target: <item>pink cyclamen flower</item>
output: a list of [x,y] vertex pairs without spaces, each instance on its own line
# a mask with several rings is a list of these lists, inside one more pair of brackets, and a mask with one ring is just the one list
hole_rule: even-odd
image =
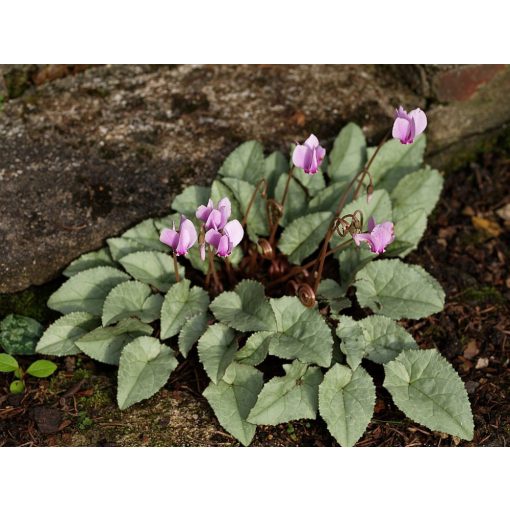
[[237,246],[241,241],[244,235],[244,230],[241,224],[238,220],[233,220],[228,222],[221,231],[211,229],[206,232],[205,237],[205,241],[215,249],[217,255],[224,257],[229,256],[232,252],[233,248]]
[[409,112],[409,115],[401,105],[395,113],[395,119],[392,132],[393,138],[398,139],[403,144],[409,144],[413,143],[414,139],[424,131],[427,125],[427,119],[426,115],[422,110],[418,108]]
[[161,232],[160,239],[161,242],[170,246],[177,255],[186,255],[188,251],[197,241],[197,233],[195,227],[192,222],[183,215],[181,216],[179,231],[176,231],[174,224],[172,229],[166,228]]
[[313,174],[317,173],[319,167],[324,159],[326,152],[324,148],[320,146],[319,141],[315,135],[311,134],[304,144],[297,144],[292,155],[292,161],[295,166],[303,169],[306,174]]
[[358,247],[362,241],[366,242],[369,244],[371,252],[379,254],[384,253],[387,246],[393,242],[395,238],[394,231],[394,226],[392,222],[384,222],[380,224],[376,224],[374,219],[372,216],[368,222],[368,233],[354,234],[353,239]]
[[200,205],[196,212],[196,217],[203,222],[206,230],[213,229],[222,229],[226,224],[231,214],[231,204],[229,199],[225,197],[218,202],[218,206],[216,209],[213,202],[210,198],[207,205],[208,206]]

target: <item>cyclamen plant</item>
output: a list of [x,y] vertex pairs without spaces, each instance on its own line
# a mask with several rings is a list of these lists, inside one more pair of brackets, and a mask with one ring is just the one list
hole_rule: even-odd
[[[211,187],[189,186],[172,201],[173,213],[162,219],[147,219],[116,238],[106,240],[109,247],[81,256],[63,272],[69,279],[49,298],[48,306],[65,314],[47,329],[37,346],[38,353],[60,356],[83,353],[99,361],[119,366],[117,400],[121,410],[151,396],[164,386],[182,358],[187,358],[195,347],[210,382],[203,393],[223,427],[244,445],[251,443],[258,425],[271,425],[321,416],[334,438],[343,446],[355,445],[372,419],[376,395],[371,373],[376,363],[384,366],[384,386],[402,412],[421,425],[469,440],[473,435],[473,420],[465,387],[451,365],[434,349],[422,350],[398,320],[423,318],[443,310],[445,295],[439,283],[421,267],[404,263],[401,259],[417,247],[444,183],[440,173],[424,165],[426,114],[417,108],[408,114],[400,107],[387,137],[375,148],[368,148],[362,130],[352,122],[341,130],[328,156],[315,135],[294,146],[290,161],[279,151],[265,157],[260,143],[253,141],[242,144],[226,159]],[[274,372],[275,360],[282,360],[282,372]]]

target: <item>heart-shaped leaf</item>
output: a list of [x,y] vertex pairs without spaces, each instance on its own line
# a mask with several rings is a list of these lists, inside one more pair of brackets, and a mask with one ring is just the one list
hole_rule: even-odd
[[149,286],[138,281],[128,281],[120,284],[113,288],[106,298],[103,306],[102,321],[103,326],[107,326],[115,323],[122,319],[132,317],[137,317],[143,322],[149,323],[159,318],[162,304],[164,298],[159,294],[153,294]]
[[361,307],[367,306],[377,313],[396,319],[406,318],[417,319],[439,312],[443,309],[445,295],[439,283],[435,279],[419,266],[409,265],[397,259],[391,260],[379,260],[371,262],[357,274],[355,283],[357,290],[356,294]]
[[388,317],[373,315],[359,321],[355,321],[351,318],[346,316],[338,316],[339,322],[336,332],[341,341],[341,350],[346,355],[348,364],[354,371],[360,363],[362,358],[367,358],[374,362],[383,364],[392,360],[404,350],[417,349],[418,347],[412,336],[401,326]]
[[236,287],[234,291],[224,292],[214,299],[210,306],[210,309],[218,320],[233,328],[243,332],[252,331],[275,330],[275,321],[272,309],[265,295],[263,284],[252,280],[243,280]]
[[274,425],[300,419],[315,419],[318,406],[318,388],[323,379],[323,375],[319,368],[306,365],[296,360],[290,365],[283,365],[285,372],[284,377],[275,377],[265,384],[259,395],[256,403],[248,416],[247,421],[253,424]]
[[206,312],[209,304],[209,296],[202,288],[196,287],[190,288],[190,280],[182,280],[172,286],[166,295],[161,310],[161,339],[169,338],[179,333],[186,320],[198,313]]
[[412,420],[433,430],[447,433],[468,440],[472,440],[474,427],[470,405],[464,384],[453,368],[436,350],[405,350],[394,360],[385,365],[385,374],[384,387],[390,392],[396,405]]
[[376,395],[373,381],[369,374],[361,367],[353,371],[347,367],[336,363],[325,375],[324,379],[319,388],[319,413],[325,421],[331,434],[344,447],[353,446],[363,434],[369,423],[373,414]]
[[173,352],[169,347],[162,344],[156,339],[148,336],[141,336],[134,340],[123,349],[119,364],[117,401],[119,408],[123,410],[136,403],[152,396],[167,382],[170,375],[177,366],[177,361]]
[[[129,274],[139,281],[150,285],[163,292],[168,291],[172,284],[176,282],[173,257],[161,252],[144,250],[129,254],[121,258],[119,262]],[[178,264],[179,275],[184,279],[184,268]]]
[[13,314],[8,314],[0,323],[0,345],[7,354],[24,355],[29,355],[34,354],[37,343],[43,333],[44,328],[39,322],[29,317]]
[[208,327],[207,331],[201,336],[198,342],[198,354],[206,372],[215,385],[223,376],[227,368],[233,360],[237,349],[237,343],[234,330],[222,324],[218,323]]
[[99,250],[87,253],[74,260],[63,272],[64,276],[70,277],[82,271],[96,267],[105,266],[115,267],[116,263],[112,258],[108,248],[102,248]]
[[145,324],[136,319],[130,318],[122,320],[114,326],[96,328],[83,336],[75,342],[77,347],[91,358],[106,364],[118,365],[120,356],[123,348],[135,338],[152,333],[153,328],[147,324]]
[[255,366],[259,365],[267,357],[269,350],[269,345],[272,332],[262,331],[254,333],[247,339],[246,344],[235,354],[235,360],[240,363]]
[[178,340],[179,350],[185,359],[193,346],[205,332],[208,326],[208,317],[207,313],[203,312],[195,315],[186,320],[179,334]]
[[363,167],[367,158],[366,143],[364,135],[360,127],[353,123],[349,123],[341,130],[334,143],[330,156],[330,163],[328,167],[328,174],[333,181],[349,182]]
[[284,297],[270,300],[276,321],[276,332],[270,337],[269,353],[286,359],[298,359],[304,363],[314,363],[320,366],[329,367],[331,363],[333,340],[330,329],[317,309],[305,307],[297,297]]
[[57,356],[65,356],[77,354],[81,351],[75,344],[76,341],[92,330],[100,326],[101,322],[99,318],[87,312],[73,312],[60,318],[47,328],[37,345],[36,352],[43,354]]
[[231,153],[224,162],[218,173],[224,177],[230,177],[243,180],[255,185],[264,177],[264,157],[262,145],[256,141],[249,141],[242,144]]
[[320,248],[331,221],[332,217],[332,213],[328,212],[319,212],[306,215],[294,220],[291,224],[287,226],[282,234],[279,244],[280,251],[286,255],[291,263],[296,264],[301,264],[304,259]]
[[203,394],[213,409],[222,427],[230,433],[244,445],[249,445],[255,434],[256,426],[246,421],[247,417],[255,403],[263,385],[263,377],[261,372],[250,366],[236,363],[232,363],[227,369],[224,378],[216,384],[211,382]]
[[129,280],[129,276],[125,273],[117,269],[110,267],[97,267],[80,272],[68,280],[55,292],[50,297],[48,301],[48,307],[64,314],[77,311],[88,312],[97,316],[101,316],[104,301],[109,292],[116,286],[125,281]]
[[48,377],[54,373],[57,368],[56,364],[48,360],[37,360],[28,367],[26,371],[29,375],[39,378],[44,378]]

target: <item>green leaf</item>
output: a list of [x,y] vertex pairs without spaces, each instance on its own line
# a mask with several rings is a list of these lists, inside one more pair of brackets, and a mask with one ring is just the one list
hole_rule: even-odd
[[[246,225],[247,231],[249,236],[252,241],[256,242],[259,235],[268,235],[268,223],[265,202],[259,192],[256,192],[253,204],[248,215]],[[243,180],[232,178],[224,178],[223,182],[229,187],[240,206],[242,216],[245,215],[256,188],[252,183]],[[242,222],[242,217],[239,217],[238,220]]]
[[206,312],[209,305],[209,295],[201,288],[196,286],[190,289],[190,280],[183,280],[172,286],[166,295],[161,310],[161,339],[167,339],[179,333],[186,320],[198,313]]
[[240,363],[249,365],[256,366],[263,362],[267,356],[269,351],[269,345],[272,332],[262,331],[254,333],[247,339],[246,344],[235,354],[235,360]]
[[172,203],[172,208],[176,211],[184,215],[189,218],[195,218],[196,209],[201,205],[207,205],[211,192],[211,188],[202,186],[193,185],[187,187],[178,195],[174,199]]
[[[287,198],[285,203],[282,217],[279,224],[285,227],[305,213],[307,209],[308,199],[304,188],[294,179],[290,180]],[[280,203],[282,202],[285,188],[288,177],[288,174],[284,174],[280,176],[275,189],[275,198]]]
[[25,385],[23,381],[21,380],[15,380],[11,382],[9,389],[12,394],[19,394],[23,393],[25,389]]
[[48,301],[48,307],[65,314],[71,312],[79,311],[88,312],[94,315],[101,316],[103,304],[106,297],[111,290],[120,283],[129,280],[129,276],[123,272],[117,269],[109,267],[95,267],[81,272],[67,280],[58,290],[51,295]]
[[130,253],[134,253],[146,250],[146,247],[142,244],[130,239],[128,239],[121,237],[111,238],[107,239],[107,243],[112,257],[115,261],[118,261]]
[[351,307],[352,304],[349,298],[345,297],[345,290],[335,281],[331,279],[325,279],[320,282],[317,298],[320,300],[324,300],[330,306],[331,310],[334,314],[338,314],[343,309]]
[[205,332],[208,326],[208,317],[207,313],[203,312],[195,315],[186,320],[179,334],[178,341],[179,350],[185,359],[192,347]]
[[8,314],[0,323],[0,345],[7,354],[24,355],[30,355],[35,353],[35,348],[38,341],[42,335],[44,328],[39,322],[29,317],[12,314]]
[[394,221],[394,225],[395,241],[388,246],[385,253],[385,257],[390,257],[395,256],[404,257],[417,247],[426,229],[427,223],[426,211],[419,209],[410,213],[398,220]]
[[397,220],[404,218],[418,209],[422,209],[427,216],[431,213],[438,201],[442,190],[444,180],[438,171],[426,168],[409,174],[402,178],[391,193],[391,199],[393,204],[394,218]]
[[340,198],[346,186],[346,184],[342,182],[338,183],[334,183],[330,185],[314,197],[308,204],[308,213],[321,212],[330,212],[334,213],[336,210],[340,201]]
[[203,394],[213,409],[222,427],[231,434],[245,446],[249,445],[254,437],[256,426],[247,422],[246,418],[257,400],[257,397],[263,386],[263,377],[261,372],[251,366],[233,363],[228,368],[223,379],[216,384],[211,382]]
[[[172,284],[176,282],[174,267],[173,257],[167,254],[161,252],[144,250],[129,254],[121,258],[119,262],[130,275],[141,282],[148,284],[164,292],[168,291]],[[179,275],[184,279],[184,267],[178,265]]]
[[320,366],[329,367],[331,363],[333,340],[330,329],[317,309],[306,308],[297,297],[287,297],[276,299],[271,299],[270,303],[276,319],[276,332],[271,336],[269,350],[270,354],[287,359],[298,359],[304,363],[314,363]]
[[379,260],[371,262],[357,274],[355,283],[358,302],[363,307],[368,306],[375,313],[385,315],[394,319],[406,318],[411,319],[419,319],[443,310],[445,295],[438,282],[424,270],[418,266],[408,265],[397,259],[391,260]]
[[4,353],[0,353],[0,372],[6,372],[6,373],[15,371],[18,367],[19,366],[15,358],[8,354]]
[[259,395],[256,403],[248,416],[247,421],[253,424],[268,425],[274,425],[300,419],[315,419],[318,406],[318,388],[323,378],[321,370],[316,367],[311,367],[296,360],[290,365],[283,365],[285,372],[284,377],[275,377],[265,384]]
[[87,333],[101,325],[100,319],[86,312],[75,312],[63,316],[47,328],[37,345],[36,352],[41,354],[57,356],[64,356],[77,354],[81,351],[74,343]]
[[256,185],[264,176],[264,157],[262,145],[256,141],[248,141],[236,148],[227,158],[219,170],[219,174],[224,177],[230,177],[246,181]]
[[316,174],[309,174],[305,173],[302,169],[295,167],[293,174],[293,178],[301,184],[307,191],[310,196],[314,197],[317,195],[322,193],[326,187],[326,183],[325,181],[323,172],[321,170],[322,166]]
[[198,350],[199,358],[203,365],[206,372],[215,385],[223,376],[227,368],[233,360],[237,349],[237,342],[234,330],[222,324],[218,323],[208,327],[207,331],[201,336],[198,342]]
[[470,405],[464,384],[454,369],[436,350],[405,350],[394,360],[385,365],[385,374],[384,387],[390,392],[396,405],[412,420],[433,430],[447,433],[468,440],[473,438],[474,425]]
[[90,357],[100,362],[114,365],[118,365],[122,349],[137,337],[152,333],[153,328],[147,324],[145,324],[136,319],[131,318],[121,320],[117,325],[113,326],[97,328],[88,333],[75,342],[78,348]]
[[391,319],[387,317],[374,315],[357,322],[346,316],[340,316],[336,333],[341,340],[341,351],[346,355],[348,364],[354,369],[359,365],[361,359],[365,357],[376,363],[386,363],[394,359],[404,350],[417,349],[418,347],[412,336],[402,327]]
[[57,368],[56,364],[48,360],[38,360],[34,362],[27,368],[26,373],[32,376],[39,378],[44,378],[48,377],[54,373]]
[[170,249],[159,240],[160,234],[159,230],[156,227],[153,219],[148,219],[139,223],[122,234],[122,238],[130,240],[142,245],[147,249],[166,252]]
[[148,336],[140,336],[124,347],[120,357],[118,377],[118,386],[117,399],[119,408],[123,410],[134,404],[150,397],[156,393],[160,388],[164,386],[173,370],[177,367],[178,363],[173,352],[169,347],[162,344],[156,339]]
[[354,446],[363,434],[372,418],[376,396],[374,384],[369,374],[360,366],[354,371],[337,363],[325,375],[323,381],[319,388],[319,412],[326,423],[329,431],[342,447]]
[[[373,161],[370,170],[375,188],[383,188],[388,191],[392,191],[400,180],[406,175],[417,170],[422,166],[424,153],[426,145],[426,135],[421,135],[411,144],[404,145],[397,140],[391,140],[385,143]],[[368,150],[367,158],[370,159],[375,147]]]
[[364,135],[360,127],[353,123],[348,123],[340,132],[335,140],[333,148],[330,155],[330,164],[328,168],[328,173],[332,181],[336,181],[349,182],[363,167],[367,159],[366,143]]
[[301,217],[292,222],[283,232],[279,244],[279,248],[281,252],[288,256],[289,261],[294,264],[301,264],[303,260],[321,247],[321,243],[324,238],[330,224],[332,217],[332,213],[326,212],[318,212]]
[[281,175],[286,174],[289,170],[289,162],[285,156],[279,151],[275,151],[266,158],[264,162],[264,173],[267,183],[268,191],[268,195],[270,198],[274,198],[276,185]]
[[222,322],[233,328],[243,332],[252,331],[271,330],[275,330],[275,319],[271,308],[264,292],[264,287],[261,283],[251,280],[243,280],[236,287],[234,291],[224,292],[214,299],[210,306],[210,308],[217,320]]
[[116,265],[110,254],[109,249],[105,247],[99,250],[87,253],[82,255],[71,263],[63,272],[64,276],[70,277],[82,271],[96,267],[105,266],[115,267]]
[[160,294],[153,294],[149,285],[136,281],[128,281],[120,284],[113,288],[105,299],[102,316],[102,322],[103,326],[107,326],[117,322],[122,319],[132,317],[137,317],[143,322],[149,323],[159,318],[163,299]]

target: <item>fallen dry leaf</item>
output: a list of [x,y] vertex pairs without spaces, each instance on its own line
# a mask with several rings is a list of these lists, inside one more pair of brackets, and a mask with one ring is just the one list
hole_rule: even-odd
[[475,340],[471,340],[467,345],[464,351],[464,357],[469,360],[473,359],[480,351],[478,347],[477,343]]
[[483,232],[493,237],[498,237],[501,233],[501,229],[499,225],[495,221],[484,218],[477,216],[473,216],[471,219],[474,227],[478,230]]

